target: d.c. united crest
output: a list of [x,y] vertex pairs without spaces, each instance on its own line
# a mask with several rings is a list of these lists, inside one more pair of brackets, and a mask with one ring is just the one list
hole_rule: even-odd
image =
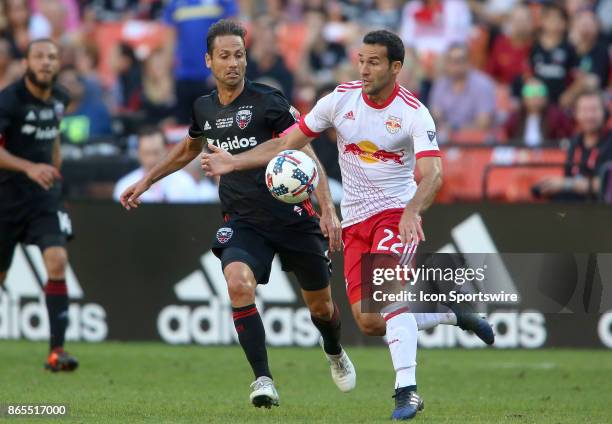
[[222,227],[217,231],[216,236],[217,239],[220,243],[225,244],[233,235],[233,229],[232,229],[228,227]]
[[237,112],[236,117],[236,123],[240,129],[244,129],[250,122],[252,117],[252,113],[251,111],[246,109],[242,109]]

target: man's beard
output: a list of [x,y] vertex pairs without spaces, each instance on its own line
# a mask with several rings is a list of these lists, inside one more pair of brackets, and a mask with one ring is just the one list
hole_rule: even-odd
[[53,76],[53,78],[48,82],[40,81],[36,76],[36,75],[32,69],[28,68],[26,70],[26,76],[29,81],[34,85],[39,88],[45,90],[51,87],[55,81],[57,77],[57,75]]

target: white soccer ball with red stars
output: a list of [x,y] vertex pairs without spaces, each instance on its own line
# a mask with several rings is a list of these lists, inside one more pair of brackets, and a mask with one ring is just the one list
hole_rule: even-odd
[[280,153],[267,164],[265,179],[267,187],[272,195],[277,199],[286,203],[294,204],[305,201],[315,189],[319,180],[318,172],[316,164],[312,158],[302,151],[296,150],[287,150]]

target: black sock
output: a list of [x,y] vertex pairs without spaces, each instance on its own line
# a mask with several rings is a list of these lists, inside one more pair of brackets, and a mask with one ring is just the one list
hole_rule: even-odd
[[311,319],[316,328],[318,329],[323,339],[324,349],[327,354],[336,355],[341,353],[340,336],[341,322],[338,308],[334,301],[334,310],[331,319],[328,321],[317,318],[311,315]]
[[57,280],[49,279],[44,289],[49,320],[50,328],[50,351],[59,348],[63,348],[66,329],[68,325],[68,302],[67,289],[65,279]]
[[262,319],[254,303],[243,307],[233,308],[233,318],[239,341],[251,366],[256,378],[263,376],[272,377],[269,369],[267,353],[265,342],[265,332]]

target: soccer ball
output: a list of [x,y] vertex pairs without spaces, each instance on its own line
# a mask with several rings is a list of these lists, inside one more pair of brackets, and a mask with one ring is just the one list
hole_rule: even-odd
[[287,150],[280,153],[268,163],[266,170],[266,184],[271,194],[277,199],[287,203],[293,204],[305,201],[317,186],[319,178],[316,164],[308,155],[301,151],[295,150]]

